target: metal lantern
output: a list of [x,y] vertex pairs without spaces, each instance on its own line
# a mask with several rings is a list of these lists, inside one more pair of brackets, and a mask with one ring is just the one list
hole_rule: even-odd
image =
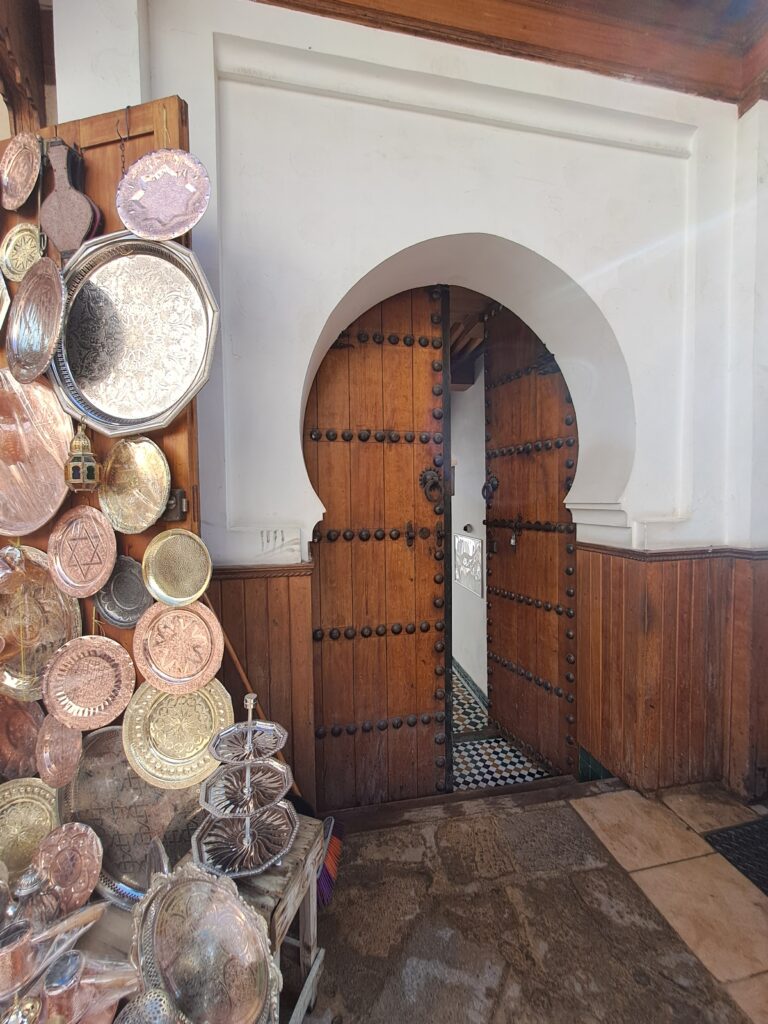
[[75,435],[70,443],[70,452],[65,467],[65,480],[69,489],[76,492],[91,492],[98,488],[101,480],[101,464],[93,454],[91,443],[81,422]]

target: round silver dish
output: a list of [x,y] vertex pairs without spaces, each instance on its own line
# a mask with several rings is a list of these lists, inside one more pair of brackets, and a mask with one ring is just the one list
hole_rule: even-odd
[[142,577],[141,564],[131,557],[120,555],[110,578],[102,589],[95,594],[94,600],[98,613],[105,621],[119,628],[133,628],[143,613],[154,601],[145,586]]

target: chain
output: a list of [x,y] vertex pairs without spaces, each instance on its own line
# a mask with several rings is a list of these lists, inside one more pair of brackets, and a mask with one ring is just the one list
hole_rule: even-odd
[[125,109],[125,118],[126,132],[125,137],[120,130],[119,119],[116,123],[116,130],[119,140],[120,146],[121,178],[125,176],[126,172],[126,163],[125,146],[126,142],[130,137],[129,116],[130,106],[127,105]]

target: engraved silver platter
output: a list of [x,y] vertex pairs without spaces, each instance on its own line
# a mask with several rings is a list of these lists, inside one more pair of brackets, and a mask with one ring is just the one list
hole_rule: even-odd
[[142,238],[161,241],[179,237],[193,228],[206,211],[210,197],[210,180],[204,165],[190,153],[176,149],[161,149],[144,155],[129,167],[119,183],[116,198],[117,212],[126,228]]
[[146,241],[125,231],[86,242],[69,261],[64,272],[69,306],[66,324],[49,372],[62,406],[73,415],[84,418],[93,429],[112,437],[165,428],[196,394],[208,379],[218,324],[219,309],[195,255],[177,243]]
[[298,819],[292,806],[283,800],[268,807],[249,818],[218,818],[208,815],[192,837],[192,849],[194,861],[215,874],[236,878],[256,875],[266,870],[282,858],[291,848],[298,832]]
[[111,576],[103,588],[95,594],[94,601],[99,614],[105,621],[119,628],[133,628],[141,616],[153,603],[152,597],[146,588],[142,579],[141,564],[128,556],[120,555]]
[[91,826],[103,844],[103,860],[97,891],[108,900],[130,910],[150,888],[147,858],[152,840],[157,837],[163,844],[173,866],[190,851],[192,834],[200,823],[199,786],[176,790],[160,790],[147,783],[133,771],[124,752],[121,726],[112,726],[84,735],[83,753],[76,776],[69,785],[57,791],[61,821],[78,821]]
[[270,756],[282,749],[287,741],[287,731],[277,723],[261,720],[254,720],[236,724],[219,733],[210,744],[209,751],[216,760],[225,764],[238,764]]
[[14,377],[22,383],[28,383],[45,372],[51,361],[63,328],[66,306],[66,291],[60,271],[54,262],[49,257],[42,257],[29,270],[22,280],[12,303],[6,333],[6,353],[9,367]]
[[248,817],[260,811],[265,807],[282,799],[291,787],[293,781],[290,767],[272,758],[265,758],[242,765],[225,765],[220,767],[201,785],[200,802],[203,808],[218,817]]

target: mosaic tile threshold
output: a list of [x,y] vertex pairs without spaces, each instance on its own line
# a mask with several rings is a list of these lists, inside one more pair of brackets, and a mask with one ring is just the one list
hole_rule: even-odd
[[487,709],[464,682],[459,674],[455,670],[452,674],[453,694],[453,734],[471,732],[487,729],[489,725]]
[[471,790],[519,784],[549,777],[549,772],[541,766],[536,764],[502,738],[492,738],[454,743],[454,790]]

